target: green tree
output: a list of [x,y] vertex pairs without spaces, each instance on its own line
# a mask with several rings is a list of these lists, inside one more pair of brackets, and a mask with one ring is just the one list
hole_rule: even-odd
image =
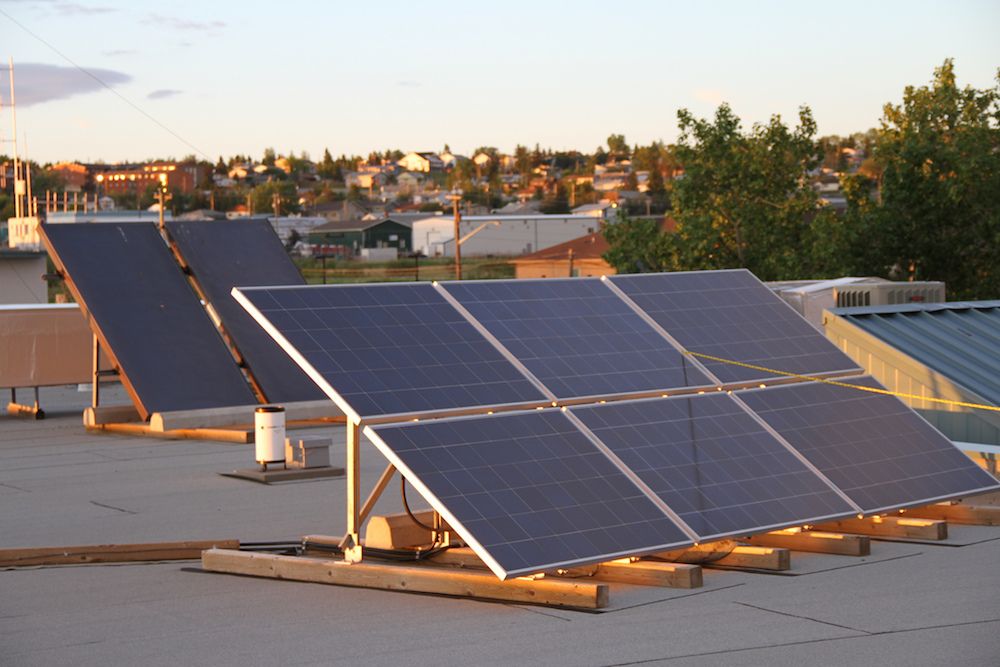
[[332,180],[338,178],[339,172],[340,171],[333,159],[328,149],[325,149],[321,160],[317,168],[318,175],[322,178]]
[[1000,298],[1000,70],[992,89],[958,88],[951,59],[935,70],[930,86],[906,87],[901,105],[886,104],[874,145],[874,158],[880,172],[879,197],[873,201],[861,175],[844,182],[849,199],[848,222],[856,226],[845,249],[859,258],[859,271],[915,280],[944,280],[953,298]]
[[274,180],[262,184],[252,189],[253,205],[253,211],[257,213],[263,213],[267,212],[279,215],[286,215],[300,212],[300,206],[296,187],[293,182],[285,180]]
[[608,150],[611,155],[618,158],[626,158],[631,154],[625,136],[622,134],[611,134],[607,139]]
[[806,174],[818,163],[814,138],[816,126],[808,106],[800,108],[798,128],[790,129],[776,115],[766,124],[755,124],[750,132],[743,132],[739,119],[725,103],[717,109],[714,121],[694,118],[686,109],[678,112],[681,133],[674,153],[684,168],[684,177],[673,183],[671,201],[677,228],[677,269],[709,269],[746,267],[765,280],[799,278],[811,272],[809,253],[801,252],[811,241],[810,222],[816,214],[817,196],[807,182]]
[[621,214],[618,221],[604,226],[602,232],[610,247],[602,257],[620,273],[635,273],[665,271],[677,268],[677,250],[675,237],[664,233],[658,221],[648,218],[633,219]]

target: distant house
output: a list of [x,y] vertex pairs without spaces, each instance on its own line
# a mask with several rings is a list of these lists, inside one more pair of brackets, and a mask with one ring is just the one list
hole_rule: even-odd
[[311,208],[311,215],[322,216],[329,221],[333,221],[354,220],[362,218],[370,212],[368,208],[355,201],[342,200],[340,201],[330,201],[317,204]]
[[356,186],[364,190],[371,190],[382,186],[384,179],[383,174],[377,171],[360,171],[358,172],[344,172],[344,179],[346,187]]
[[460,155],[454,154],[449,151],[444,152],[439,154],[439,158],[442,162],[443,168],[448,169],[453,168],[460,161],[468,161],[467,157]]
[[421,172],[428,173],[434,171],[440,171],[444,169],[445,165],[441,158],[437,153],[431,152],[410,152],[397,162],[400,167],[406,171]]
[[414,173],[404,172],[397,176],[398,191],[400,195],[408,196],[415,194],[421,189],[422,177]]
[[85,165],[77,163],[59,163],[52,166],[50,170],[58,174],[64,185],[64,191],[69,192],[81,192],[87,183],[89,176],[89,170]]
[[486,166],[492,161],[490,155],[484,152],[478,152],[472,159],[476,166],[481,168]]
[[511,260],[510,263],[514,265],[516,278],[584,277],[591,276],[612,275],[616,273],[615,269],[603,259],[602,255],[608,250],[609,246],[600,230],[591,234],[546,248],[534,253]]
[[329,246],[343,246],[350,249],[356,254],[367,248],[395,248],[401,253],[408,252],[412,247],[412,232],[410,226],[400,223],[388,217],[376,220],[356,220],[334,221],[315,227],[308,233],[309,244]]
[[575,215],[584,215],[607,220],[617,215],[617,204],[607,200],[603,200],[597,203],[586,204],[573,208],[571,212]]

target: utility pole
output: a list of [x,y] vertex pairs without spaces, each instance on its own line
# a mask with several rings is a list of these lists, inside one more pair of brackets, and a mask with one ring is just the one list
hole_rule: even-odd
[[279,217],[280,213],[281,198],[279,192],[274,192],[272,195],[272,205],[275,217]]
[[448,195],[448,199],[453,202],[454,225],[455,279],[461,281],[462,271],[461,267],[460,230],[461,214],[459,206],[461,199],[461,190],[455,190],[452,194]]

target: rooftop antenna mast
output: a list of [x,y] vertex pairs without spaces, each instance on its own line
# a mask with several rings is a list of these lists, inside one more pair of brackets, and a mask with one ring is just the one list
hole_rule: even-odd
[[22,179],[17,147],[17,135],[16,104],[14,80],[14,67],[12,57],[9,57],[9,64],[8,71],[9,75],[10,99],[12,122],[14,177],[15,217],[20,219],[24,214],[22,200],[25,193],[25,185]]

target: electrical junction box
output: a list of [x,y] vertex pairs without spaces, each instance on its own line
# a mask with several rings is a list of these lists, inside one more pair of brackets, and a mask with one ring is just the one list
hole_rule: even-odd
[[285,467],[291,469],[300,469],[326,467],[330,466],[329,451],[331,441],[330,437],[312,436],[286,437],[285,444]]

